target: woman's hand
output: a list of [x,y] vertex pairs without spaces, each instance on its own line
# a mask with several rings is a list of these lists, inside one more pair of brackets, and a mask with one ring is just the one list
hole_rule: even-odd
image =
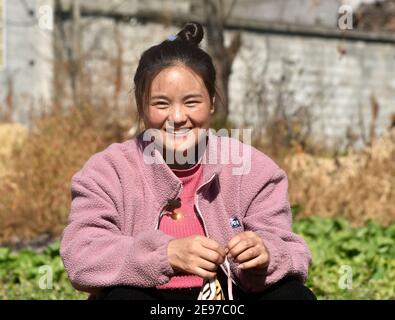
[[223,263],[226,255],[225,250],[215,241],[203,236],[191,236],[185,238],[170,240],[168,247],[168,258],[170,264],[175,271],[179,271],[200,276],[201,277],[210,279],[215,277],[218,266]]
[[234,258],[234,262],[240,263],[238,268],[245,269],[249,269],[253,268],[262,269],[266,267],[269,263],[269,255],[263,241],[255,232],[251,231],[246,231],[238,234],[230,240],[225,250],[230,253],[227,254]]

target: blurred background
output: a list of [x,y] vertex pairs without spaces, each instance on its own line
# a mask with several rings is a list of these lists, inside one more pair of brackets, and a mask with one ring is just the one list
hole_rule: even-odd
[[177,33],[185,22],[193,20],[204,24],[205,36],[201,46],[213,57],[223,100],[217,107],[213,128],[252,128],[254,146],[273,158],[288,173],[290,198],[294,219],[294,231],[304,236],[314,254],[307,284],[320,299],[395,299],[395,0],[327,0],[99,0],[0,0],[0,299],[86,299],[87,295],[74,290],[68,282],[59,254],[59,239],[67,222],[70,206],[70,180],[92,154],[102,150],[112,143],[132,138],[136,132],[136,112],[132,80],[139,58],[143,51]]

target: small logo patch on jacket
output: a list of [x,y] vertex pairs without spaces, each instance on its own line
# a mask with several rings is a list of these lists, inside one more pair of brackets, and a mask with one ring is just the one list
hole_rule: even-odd
[[230,219],[230,224],[232,228],[238,228],[242,225],[241,224],[238,218],[235,217]]

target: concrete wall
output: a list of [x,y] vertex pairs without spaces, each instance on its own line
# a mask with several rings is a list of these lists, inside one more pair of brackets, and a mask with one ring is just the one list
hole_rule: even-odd
[[[355,146],[362,146],[363,140],[360,136],[368,137],[371,114],[371,95],[375,97],[379,105],[379,111],[376,134],[380,135],[390,124],[390,115],[395,112],[395,43],[386,43],[274,34],[263,34],[256,32],[243,32],[242,37],[243,45],[234,63],[230,84],[230,101],[231,119],[239,126],[261,128],[280,103],[285,106],[285,112],[290,115],[303,110],[306,124],[309,120],[312,135],[330,146],[344,147],[347,129],[356,136]],[[116,27],[122,40],[123,78],[119,104],[126,104],[130,97],[129,93],[133,86],[132,79],[141,53],[150,46],[159,43],[178,30],[174,27],[151,23],[144,25],[132,22],[127,24],[117,24],[107,18],[86,20],[88,27],[85,31],[84,40],[84,48],[91,52],[91,58],[87,66],[90,74],[94,74],[93,91],[97,93],[97,100],[103,95],[110,96],[114,90],[115,64],[117,49],[115,31]],[[228,42],[233,31],[227,31],[225,37]],[[201,47],[206,48],[204,40]]]
[[[377,99],[379,106],[377,133],[382,133],[389,124],[391,113],[395,112],[395,41],[369,41],[312,35],[275,33],[254,31],[242,32],[243,45],[234,63],[230,84],[230,101],[231,119],[240,126],[260,128],[281,103],[288,115],[304,110],[301,117],[310,122],[313,136],[329,145],[344,147],[347,129],[357,136],[367,136],[371,117],[371,95]],[[81,21],[83,46],[87,59],[83,68],[89,78],[89,90],[96,101],[101,102],[105,99],[118,106],[127,106],[132,100],[133,76],[141,53],[150,46],[158,43],[178,31],[174,26],[150,22],[142,24],[133,19],[127,22],[115,22],[112,18],[83,17]],[[42,103],[35,102],[43,97],[48,102],[53,92],[51,63],[53,63],[52,34],[39,27],[38,21],[29,16],[21,1],[8,0],[6,9],[9,20],[6,25],[7,43],[6,47],[7,59],[6,69],[0,72],[0,108],[4,103],[9,78],[13,82],[16,108],[14,120],[24,123],[28,121],[28,109],[32,104],[42,108]],[[117,84],[117,57],[122,59],[121,82]],[[39,8],[45,1],[26,1],[31,8]],[[228,42],[233,31],[226,31],[225,38]],[[65,79],[65,87],[70,86],[70,81]],[[361,145],[363,141],[357,139],[356,146]],[[134,4],[130,10],[140,7]],[[120,91],[116,95],[116,85]],[[206,48],[204,40],[201,47]],[[65,30],[71,30],[66,24]]]
[[37,108],[41,108],[51,97],[52,66],[53,62],[52,37],[52,31],[40,28],[39,19],[40,6],[53,4],[51,0],[28,0],[24,1],[14,0],[3,0],[4,17],[3,24],[5,38],[3,50],[5,51],[5,63],[3,68],[0,72],[0,107],[3,114],[7,108],[7,96],[12,93],[12,98],[8,103],[14,105],[12,116],[12,120],[27,124],[31,113]]
[[[243,33],[243,46],[235,62],[230,84],[232,118],[237,122],[247,126],[264,123],[265,109],[270,113],[278,104],[280,85],[283,93],[283,102],[288,112],[293,113],[296,109],[307,108],[311,116],[313,136],[318,136],[332,145],[344,145],[344,138],[348,129],[358,136],[368,136],[371,117],[371,95],[375,97],[380,107],[377,122],[377,134],[381,134],[390,123],[390,115],[395,112],[395,43],[380,43],[296,36],[276,35],[264,35],[253,33]],[[361,146],[362,140],[357,139],[356,144]]]

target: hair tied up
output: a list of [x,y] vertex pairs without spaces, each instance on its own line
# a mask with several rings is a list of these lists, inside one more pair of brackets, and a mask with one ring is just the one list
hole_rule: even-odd
[[157,75],[163,70],[169,67],[181,64],[190,69],[202,79],[211,100],[216,96],[220,99],[216,85],[216,71],[211,56],[200,47],[199,44],[203,38],[204,34],[202,24],[192,21],[187,23],[179,30],[177,34],[170,35],[167,39],[156,45],[152,46],[143,52],[139,61],[133,80],[135,97],[138,113],[138,121],[142,120],[146,120],[148,113],[149,100],[151,89],[151,85]]
[[203,39],[204,33],[202,25],[200,23],[191,21],[186,23],[183,28],[179,33],[178,31],[177,37],[178,39],[186,41],[198,46],[202,39]]

